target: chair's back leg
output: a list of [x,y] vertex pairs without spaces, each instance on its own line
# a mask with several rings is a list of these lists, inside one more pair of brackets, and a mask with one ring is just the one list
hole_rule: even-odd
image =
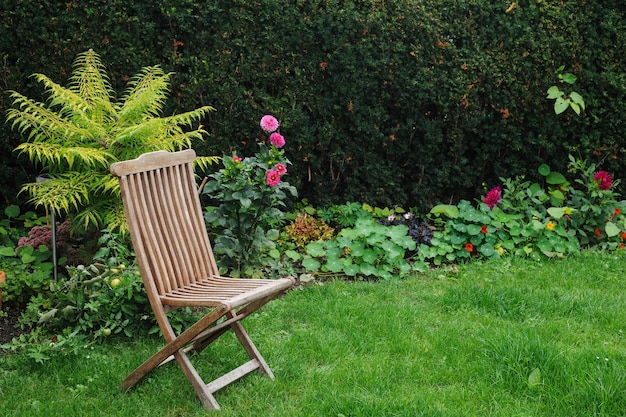
[[[259,365],[259,370],[264,373],[272,379],[274,379],[273,373],[256,347],[241,324],[239,320],[230,325],[233,331],[251,360],[257,360]],[[231,311],[226,314],[229,318],[235,314]]]

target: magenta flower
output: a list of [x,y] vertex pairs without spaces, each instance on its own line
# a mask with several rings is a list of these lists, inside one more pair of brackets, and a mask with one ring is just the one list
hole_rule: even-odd
[[280,174],[275,170],[271,170],[266,173],[266,183],[268,186],[273,187],[279,185],[280,181]]
[[501,198],[501,188],[500,186],[496,186],[488,191],[485,196],[483,200],[483,203],[487,204],[491,210],[492,209],[500,202]]
[[269,115],[266,115],[261,118],[260,125],[263,130],[269,133],[269,132],[273,132],[278,129],[279,125],[279,123],[277,119],[273,116]]
[[279,174],[281,176],[287,172],[286,166],[285,165],[281,163],[277,163],[275,166],[275,169]]
[[610,189],[612,185],[612,181],[613,181],[611,176],[608,172],[604,171],[598,171],[600,172],[596,172],[594,176],[594,180],[600,190],[608,190]]
[[238,163],[242,161],[241,157],[235,155],[235,156],[232,157],[232,161],[236,163]]
[[271,144],[277,148],[282,148],[285,144],[285,140],[283,136],[279,133],[275,132],[270,135],[270,140]]

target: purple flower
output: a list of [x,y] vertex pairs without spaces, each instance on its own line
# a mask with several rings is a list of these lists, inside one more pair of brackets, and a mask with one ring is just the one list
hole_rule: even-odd
[[273,116],[269,115],[266,115],[261,118],[260,125],[263,130],[269,133],[270,132],[274,132],[279,127],[279,123],[277,119]]
[[285,140],[283,136],[279,133],[275,132],[270,135],[270,140],[271,144],[277,148],[282,148],[285,144]]
[[501,188],[500,186],[496,186],[488,191],[485,196],[483,200],[483,203],[487,204],[491,210],[492,209],[500,202],[501,198]]
[[594,176],[594,180],[600,190],[608,190],[610,189],[612,185],[612,181],[613,181],[611,176],[608,172],[604,171],[598,171],[600,172],[596,172]]

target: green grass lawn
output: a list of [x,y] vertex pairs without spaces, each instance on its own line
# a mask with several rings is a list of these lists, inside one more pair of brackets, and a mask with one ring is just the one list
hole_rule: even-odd
[[[538,263],[514,258],[433,270],[428,273],[392,282],[335,282],[305,287],[267,305],[261,313],[247,319],[247,329],[277,376],[274,381],[255,373],[216,393],[222,416],[551,416],[626,416],[626,326],[625,255],[586,252],[564,259]],[[78,359],[66,357],[38,366],[19,355],[0,355],[0,416],[199,416],[207,414],[179,369],[172,363],[156,370],[134,390],[125,394],[117,388],[124,376],[162,344],[159,339],[147,337],[133,341],[114,339],[90,349]],[[208,380],[240,364],[245,358],[231,333],[195,359],[200,372]]]

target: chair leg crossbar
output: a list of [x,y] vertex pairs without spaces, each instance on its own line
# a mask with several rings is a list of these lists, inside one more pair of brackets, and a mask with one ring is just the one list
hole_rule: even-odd
[[[271,379],[275,379],[273,373],[239,321],[249,315],[249,312],[237,312],[229,311],[224,316],[224,321],[190,338],[188,333],[193,327],[173,340],[138,367],[121,383],[121,388],[126,391],[131,389],[143,379],[152,370],[173,360],[176,361],[196,392],[203,406],[208,409],[220,409],[219,405],[212,394],[257,369]],[[192,351],[199,353],[228,330],[232,330],[249,357],[249,361],[216,379],[208,383],[204,382],[187,356]],[[196,323],[200,323],[205,320],[209,321],[220,312],[215,310]]]

